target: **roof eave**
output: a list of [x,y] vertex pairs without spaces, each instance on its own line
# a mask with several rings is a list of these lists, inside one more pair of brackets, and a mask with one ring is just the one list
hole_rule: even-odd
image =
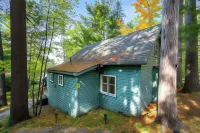
[[97,68],[97,64],[96,66],[93,66],[87,69],[83,70],[79,72],[68,72],[55,70],[51,70],[47,69],[48,72],[52,72],[56,73],[69,75],[74,76],[78,76],[83,74],[96,68]]

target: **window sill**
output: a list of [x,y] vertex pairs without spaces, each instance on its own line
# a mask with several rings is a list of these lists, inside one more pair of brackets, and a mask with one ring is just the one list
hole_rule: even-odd
[[100,93],[108,96],[115,97],[116,97],[116,94],[112,94],[100,91]]

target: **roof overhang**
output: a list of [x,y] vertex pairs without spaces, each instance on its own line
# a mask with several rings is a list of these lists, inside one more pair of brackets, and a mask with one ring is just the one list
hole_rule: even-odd
[[46,71],[60,74],[64,74],[74,76],[78,76],[83,74],[87,72],[95,69],[96,67],[97,69],[97,65],[92,67],[91,67],[85,70],[78,72],[69,72],[54,70],[48,70]]
[[63,74],[69,75],[78,76],[89,71],[94,69],[97,68],[98,64],[94,62],[65,62],[65,63],[58,65],[54,67],[50,68],[47,69],[48,72],[53,72]]

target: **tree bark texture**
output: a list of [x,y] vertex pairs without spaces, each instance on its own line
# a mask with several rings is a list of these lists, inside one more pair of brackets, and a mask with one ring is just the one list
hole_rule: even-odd
[[[5,79],[5,73],[3,72],[4,70],[5,69],[1,70],[0,71],[0,107],[8,105],[7,104],[6,94]],[[2,44],[3,46],[2,42],[1,29],[0,32],[0,60],[4,61],[3,52],[3,47]],[[3,73],[1,73],[2,70]]]
[[[178,51],[178,61],[177,76],[177,88],[181,88],[182,86],[182,42],[179,38]],[[179,30],[180,30],[183,24],[183,16],[180,11],[180,10],[183,5],[183,0],[180,0],[179,9]]]
[[10,118],[10,124],[12,125],[22,121],[25,120],[29,119],[28,104],[28,88],[27,67],[27,56],[26,35],[26,4],[25,0],[11,0],[10,4],[11,8],[10,7],[11,23],[11,82],[12,80],[11,87],[11,97]]
[[[183,93],[187,93],[196,92],[200,90],[199,88],[198,65],[198,32],[194,30],[196,29],[194,28],[187,28],[187,26],[189,26],[197,24],[196,4],[196,0],[187,0],[186,3],[187,9],[186,7],[185,18],[186,30],[186,34],[189,34],[189,36],[186,41],[186,52],[185,77],[185,81],[184,86],[182,91]],[[192,33],[193,35],[190,34]]]
[[178,34],[179,12],[179,0],[163,0],[162,3],[163,7],[162,16],[163,14],[162,23],[161,43],[160,60],[160,76],[159,83],[158,104],[158,113],[157,120],[159,120],[164,128],[165,129],[169,128],[175,131],[179,131],[180,127],[180,123],[178,117],[177,107],[176,92],[176,85],[177,67],[178,45]]

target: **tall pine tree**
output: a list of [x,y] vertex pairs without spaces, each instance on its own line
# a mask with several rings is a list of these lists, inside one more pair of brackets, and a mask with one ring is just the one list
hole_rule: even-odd
[[12,125],[22,121],[25,120],[29,119],[28,104],[28,88],[27,67],[27,56],[26,35],[26,4],[25,0],[11,0],[10,5],[11,26],[11,77],[11,81],[12,79],[11,88],[11,97],[10,118],[10,124]]
[[185,15],[186,34],[186,56],[185,73],[185,81],[184,86],[182,91],[183,93],[187,93],[196,92],[200,90],[199,85],[198,66],[198,28],[196,28],[197,22],[196,2],[196,1],[197,0],[186,0],[185,3],[186,4]]
[[116,21],[118,20],[122,21],[124,14],[123,12],[121,3],[119,1],[99,0],[94,2],[96,3],[92,4],[86,4],[86,7],[88,15],[86,16],[81,15],[81,21],[80,21],[76,23],[75,24],[72,29],[68,31],[67,36],[69,36],[65,41],[67,53],[67,57],[71,56],[74,53],[86,45],[93,44],[103,40],[115,37],[121,34],[116,31],[120,28],[117,24]]
[[178,45],[178,37],[179,5],[179,0],[163,0],[162,3],[163,7],[162,16],[163,16],[162,21],[161,43],[160,60],[160,71],[158,99],[158,113],[157,120],[162,123],[163,127],[163,132],[165,133],[167,128],[169,128],[175,131],[179,131],[180,130],[180,126],[178,116],[177,106],[176,93],[176,75],[177,67]]
[[[182,87],[182,41],[183,40],[179,39],[178,52],[178,61],[177,76],[177,87],[180,88]],[[180,30],[183,24],[183,16],[181,12],[181,9],[183,5],[183,0],[180,0],[179,9],[179,30]]]

